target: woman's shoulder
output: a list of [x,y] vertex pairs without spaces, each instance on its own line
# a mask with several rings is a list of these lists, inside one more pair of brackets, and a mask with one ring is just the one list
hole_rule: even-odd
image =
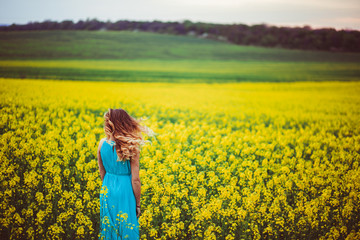
[[104,138],[100,139],[98,146],[98,152],[100,152],[102,148],[102,146],[104,142],[106,139],[107,138]]
[[106,140],[108,138],[105,137],[101,139],[100,138],[99,145],[99,150],[103,144]]
[[115,144],[115,142],[108,139],[109,138],[103,137],[105,138],[100,139],[99,144],[100,149],[101,147],[105,141],[106,143],[107,141],[107,145],[114,146]]

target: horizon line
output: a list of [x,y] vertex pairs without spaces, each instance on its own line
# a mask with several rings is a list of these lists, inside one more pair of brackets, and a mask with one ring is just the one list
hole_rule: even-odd
[[345,30],[343,31],[360,31],[360,29],[348,27],[321,26],[316,26],[309,24],[303,23],[305,24],[276,24],[263,22],[255,23],[233,22],[222,22],[200,21],[187,19],[171,20],[163,20],[155,19],[149,20],[133,19],[103,20],[103,19],[87,17],[86,19],[73,20],[73,19],[54,20],[50,19],[45,19],[41,21],[36,20],[34,21],[31,20],[26,23],[18,23],[14,22],[10,23],[3,23],[5,22],[0,23],[0,26],[10,26],[14,24],[17,25],[26,25],[32,23],[38,22],[39,23],[48,21],[59,22],[68,21],[72,21],[75,23],[81,21],[96,20],[102,22],[108,22],[114,23],[118,21],[122,21],[143,22],[152,22],[156,21],[161,22],[177,22],[182,23],[186,21],[189,21],[193,23],[203,23],[223,25],[245,25],[249,26],[262,25],[266,25],[271,27],[286,28],[301,28],[308,27],[312,30],[329,29],[334,29],[337,31]]

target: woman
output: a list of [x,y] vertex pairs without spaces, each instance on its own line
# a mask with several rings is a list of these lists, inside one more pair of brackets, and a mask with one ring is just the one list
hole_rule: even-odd
[[139,176],[139,163],[140,145],[144,143],[141,132],[146,130],[139,122],[122,109],[110,109],[104,115],[104,130],[107,137],[100,140],[97,154],[98,156],[99,171],[102,182],[102,187],[100,193],[100,239],[139,239],[139,227],[138,218],[141,214],[140,205],[140,200],[141,184]]

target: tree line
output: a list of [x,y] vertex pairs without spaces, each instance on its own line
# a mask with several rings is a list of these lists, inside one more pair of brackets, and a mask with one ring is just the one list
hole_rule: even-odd
[[84,21],[82,20],[75,22],[68,20],[60,22],[48,20],[41,22],[31,22],[22,25],[14,24],[7,26],[1,26],[0,31],[18,31],[41,30],[108,30],[121,31],[125,30],[140,31],[181,35],[189,35],[219,40],[241,45],[248,45],[294,49],[334,51],[353,52],[360,52],[360,31],[352,30],[337,30],[333,28],[312,29],[310,26],[298,27],[286,27],[270,26],[266,24],[249,25],[241,24],[219,24],[187,21],[179,22],[143,21],[132,21],[122,20],[114,22],[109,21],[105,22],[94,19],[88,19]]

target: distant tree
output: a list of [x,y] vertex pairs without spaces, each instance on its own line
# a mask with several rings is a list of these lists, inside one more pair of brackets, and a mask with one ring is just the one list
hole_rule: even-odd
[[180,23],[176,23],[172,25],[174,26],[174,30],[177,34],[184,35],[187,33],[186,29],[184,25],[185,24]]
[[72,28],[74,28],[74,24],[73,21],[69,20],[64,20],[66,21],[62,21],[60,24],[60,28],[64,30],[74,29]]
[[360,39],[359,32],[351,31],[348,32],[342,31],[343,36],[342,41],[342,49],[346,51],[350,51],[352,50],[359,51],[360,49]]
[[59,29],[59,23],[54,21],[48,20],[46,20],[40,24],[42,25],[38,27],[42,30],[55,30]]
[[85,22],[81,20],[79,21],[75,24],[74,23],[74,27],[72,27],[76,30],[84,30],[85,28]]
[[104,23],[97,20],[97,19],[93,19],[91,20],[87,20],[85,23],[85,28],[83,29],[88,30],[97,30],[101,29],[104,25]]
[[353,51],[360,52],[360,32],[353,30],[349,31],[343,30],[338,31],[332,28],[314,29],[307,25],[300,27],[284,27],[270,26],[266,24],[259,24],[250,26],[243,24],[218,24],[199,22],[193,22],[186,20],[182,22],[140,21],[135,21],[121,20],[113,23],[109,21],[103,22],[96,19],[88,19],[84,21],[81,20],[75,23],[70,20],[65,20],[61,22],[46,20],[43,22],[32,22],[22,25],[12,24],[9,26],[0,26],[0,31],[46,30],[99,30],[104,29],[120,31],[127,30],[148,31],[160,33],[175,34],[182,35],[187,34],[200,36],[204,36],[208,38],[226,40],[235,44],[264,46],[269,47],[280,47],[294,49],[321,50],[332,51]]
[[269,47],[272,47],[276,45],[277,41],[276,37],[274,36],[270,33],[266,35],[261,38],[260,43],[261,45]]

